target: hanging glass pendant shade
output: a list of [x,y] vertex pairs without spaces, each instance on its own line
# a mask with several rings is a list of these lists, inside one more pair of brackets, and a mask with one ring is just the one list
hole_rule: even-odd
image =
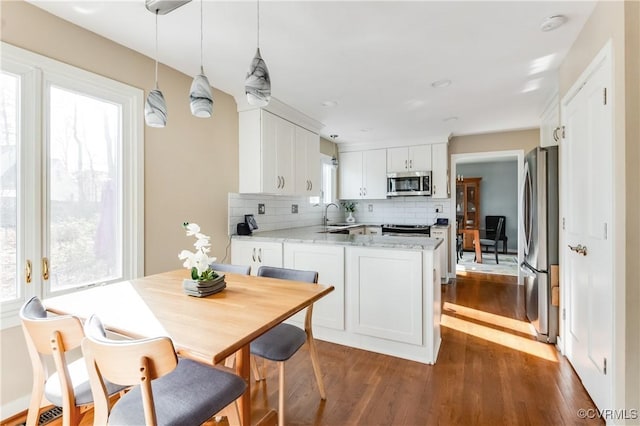
[[158,22],[157,20],[158,12],[156,9],[156,24],[155,67],[155,88],[149,92],[145,104],[144,112],[146,124],[151,127],[161,128],[166,126],[167,122],[167,106],[163,95],[158,86],[158,57],[157,53],[158,47]]
[[156,85],[156,88],[150,91],[146,99],[144,111],[145,121],[148,126],[160,128],[165,127],[167,123],[167,109],[165,100],[163,95]]
[[269,73],[267,66],[261,56],[259,46],[250,65],[245,82],[245,92],[247,96],[247,100],[250,105],[258,106],[260,107],[265,106],[270,102],[271,96],[271,85]]
[[245,81],[245,91],[248,103],[253,106],[264,107],[270,102],[271,96],[271,85],[269,72],[265,62],[262,58],[260,52],[260,23],[259,0],[257,0],[257,48],[256,53],[251,62]]
[[210,85],[208,79],[204,73],[202,66],[200,74],[195,77],[191,85],[189,99],[190,97],[190,106],[192,114],[196,117],[203,118],[208,118],[212,116],[213,106],[213,97]]
[[189,97],[190,99],[190,107],[192,115],[201,118],[208,118],[212,116],[213,106],[213,97],[211,87],[203,69],[203,13],[202,8],[203,0],[200,1],[200,16],[201,20],[200,25],[200,51],[201,61],[200,74],[194,77],[194,79],[191,85]]

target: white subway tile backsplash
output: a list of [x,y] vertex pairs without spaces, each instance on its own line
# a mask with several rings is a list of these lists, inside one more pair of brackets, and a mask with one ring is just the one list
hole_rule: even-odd
[[[230,235],[236,233],[236,224],[244,221],[244,214],[254,214],[259,227],[256,232],[315,225],[321,224],[325,206],[310,203],[308,197],[282,196],[255,194],[245,194],[229,193],[229,210],[228,226]],[[398,197],[393,199],[375,200],[354,200],[357,204],[355,215],[357,222],[377,224],[393,223],[398,224],[434,224],[437,217],[448,217],[450,212],[450,204],[448,200],[412,197]],[[343,222],[345,218],[344,209],[331,207],[327,211],[330,222]],[[265,214],[258,215],[258,203],[265,204]],[[298,213],[291,213],[291,204],[298,204]],[[443,211],[435,213],[436,206],[441,207]],[[369,212],[369,205],[373,207]]]

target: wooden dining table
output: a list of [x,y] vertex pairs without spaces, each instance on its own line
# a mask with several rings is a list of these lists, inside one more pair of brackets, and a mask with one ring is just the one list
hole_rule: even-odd
[[[179,355],[215,365],[223,362],[227,357],[236,354],[236,373],[242,377],[248,386],[238,401],[242,426],[252,424],[249,357],[251,341],[334,290],[334,286],[328,286],[261,277],[232,274],[225,274],[226,287],[222,292],[203,298],[188,296],[182,291],[182,281],[189,278],[189,271],[182,269],[112,284],[108,284],[46,299],[44,305],[48,311],[58,314],[72,314],[84,320],[94,313],[100,318],[108,330],[132,338],[167,336],[171,338]],[[272,421],[276,414],[272,409],[260,420]]]
[[482,263],[482,251],[480,243],[480,233],[478,228],[474,229],[465,228],[461,229],[457,229],[459,234],[463,234],[469,235],[472,239],[474,243],[474,247],[475,253],[476,263]]

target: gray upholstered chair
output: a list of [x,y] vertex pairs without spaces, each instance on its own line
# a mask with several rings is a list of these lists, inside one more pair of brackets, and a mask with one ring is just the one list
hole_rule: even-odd
[[[91,388],[94,395],[94,424],[141,425],[200,425],[225,408],[235,417],[234,422],[240,422],[234,402],[246,390],[246,384],[242,378],[227,371],[191,360],[177,357],[171,338],[162,337],[134,340],[112,340],[107,337],[101,321],[94,315],[85,322],[85,337],[81,344],[90,377]],[[105,379],[115,382],[135,386],[123,396],[109,409],[103,385]]]
[[214,271],[219,272],[226,272],[240,274],[245,275],[249,275],[251,270],[251,266],[237,265],[217,263],[211,263],[210,266]]
[[[33,297],[22,306],[19,314],[33,370],[33,386],[26,424],[31,425],[38,424],[43,396],[51,403],[62,408],[64,425],[75,425],[79,424],[83,414],[93,403],[93,396],[91,390],[85,362],[82,358],[67,364],[66,357],[67,352],[79,348],[84,335],[82,324],[77,317],[67,315],[63,316],[49,316],[41,302],[37,297]],[[125,387],[106,382],[106,392],[109,396],[122,391]],[[56,371],[48,378],[45,360],[50,355],[53,359]]]
[[496,264],[499,264],[498,255],[498,243],[500,239],[501,232],[504,225],[504,217],[499,217],[497,224],[496,231],[495,229],[494,239],[488,239],[480,238],[480,243],[482,250],[492,247],[495,254]]
[[[313,305],[310,305],[307,309],[305,320],[305,331],[293,325],[282,323],[256,339],[251,343],[250,348],[252,354],[278,363],[279,369],[279,381],[280,385],[279,394],[278,421],[280,426],[285,425],[284,398],[285,393],[284,386],[284,362],[293,356],[298,349],[307,341],[309,345],[311,360],[322,401],[326,399],[325,391],[314,341],[311,328],[312,313]],[[312,283],[318,283],[318,273],[314,271],[305,271],[292,269],[263,266],[258,269],[258,276]]]

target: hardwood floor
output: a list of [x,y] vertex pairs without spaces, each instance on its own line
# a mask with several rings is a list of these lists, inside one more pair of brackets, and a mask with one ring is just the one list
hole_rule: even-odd
[[[578,409],[596,409],[569,363],[556,352],[553,346],[537,342],[531,335],[530,325],[525,322],[523,288],[508,282],[492,281],[489,275],[457,277],[452,285],[443,286],[443,310],[442,341],[437,363],[431,366],[320,341],[317,345],[327,392],[327,401],[320,401],[306,344],[286,365],[286,417],[288,425],[568,425],[604,424],[602,420],[578,418]],[[252,385],[252,400],[255,411],[277,406],[277,367],[269,364],[267,380]],[[90,415],[84,419],[83,424],[90,424]]]

